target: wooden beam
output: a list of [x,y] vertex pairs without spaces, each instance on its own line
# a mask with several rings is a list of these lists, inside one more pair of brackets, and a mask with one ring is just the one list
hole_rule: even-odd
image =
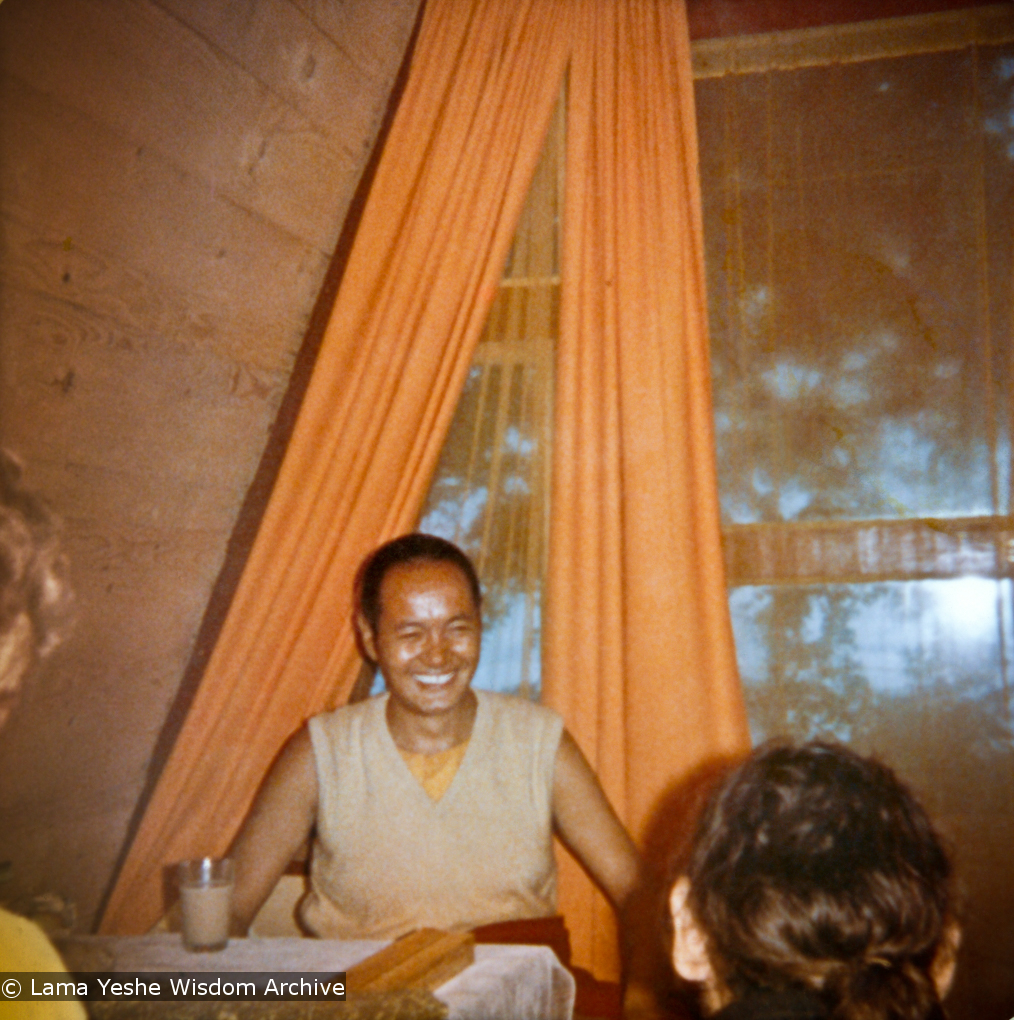
[[977,576],[1001,578],[1014,576],[1014,518],[986,517],[732,525],[722,529],[728,586],[793,584],[842,583]]
[[976,0],[688,0],[687,9],[690,37],[694,40],[804,29],[822,26],[917,15],[976,6]]
[[974,45],[996,45],[1014,40],[1014,6],[1004,3],[901,17],[881,16],[876,20],[849,19],[850,24],[814,23],[809,27],[757,30],[740,33],[725,33],[726,37],[701,38],[691,44],[693,74],[696,79],[718,77],[727,74],[743,74],[852,63],[918,54],[959,50]]

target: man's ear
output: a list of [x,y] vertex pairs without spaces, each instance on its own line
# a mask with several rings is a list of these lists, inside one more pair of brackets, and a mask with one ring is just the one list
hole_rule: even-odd
[[376,664],[377,660],[376,642],[373,629],[365,616],[361,611],[357,611],[355,615],[355,627],[363,650],[372,663]]
[[707,953],[707,941],[691,911],[687,902],[690,886],[687,877],[680,877],[675,884],[669,900],[674,925],[673,964],[676,971],[686,981],[709,984],[714,982],[714,971]]

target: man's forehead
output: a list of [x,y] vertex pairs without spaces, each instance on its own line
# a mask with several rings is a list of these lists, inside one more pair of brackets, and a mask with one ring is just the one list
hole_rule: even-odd
[[427,598],[442,598],[450,591],[462,597],[472,612],[477,609],[469,579],[463,570],[453,561],[419,559],[393,565],[385,574],[378,589],[378,608],[383,611],[385,604],[395,600],[399,602],[423,600]]

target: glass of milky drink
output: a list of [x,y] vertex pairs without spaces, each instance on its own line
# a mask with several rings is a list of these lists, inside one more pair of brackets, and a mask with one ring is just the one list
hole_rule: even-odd
[[207,952],[224,949],[228,941],[231,897],[234,879],[233,862],[229,859],[205,858],[182,861],[177,870],[181,898],[184,946],[190,951]]

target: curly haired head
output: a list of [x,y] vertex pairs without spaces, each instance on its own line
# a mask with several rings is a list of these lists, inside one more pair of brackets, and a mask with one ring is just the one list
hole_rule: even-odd
[[731,997],[738,998],[756,989],[776,990],[807,989],[819,993],[832,1017],[847,1020],[925,1020],[939,1005],[934,966],[952,928],[951,867],[942,843],[919,803],[888,767],[842,746],[817,742],[799,746],[773,743],[760,747],[715,790],[698,826],[688,866],[686,904],[703,937],[715,976]]
[[72,617],[73,597],[67,576],[67,562],[60,545],[58,522],[40,499],[21,486],[21,464],[9,453],[0,449],[0,641],[8,637],[15,631],[30,630],[30,650],[32,659],[46,655],[64,636]]

